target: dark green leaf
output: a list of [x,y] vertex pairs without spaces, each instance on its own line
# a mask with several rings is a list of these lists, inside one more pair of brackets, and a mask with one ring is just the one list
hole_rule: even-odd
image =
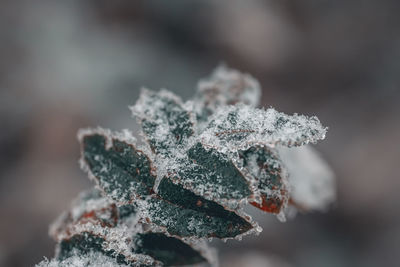
[[194,134],[193,125],[190,114],[183,106],[181,101],[178,97],[167,91],[163,90],[159,92],[154,92],[147,90],[143,90],[140,97],[135,106],[131,108],[134,114],[139,120],[141,123],[144,134],[151,147],[154,152],[162,154],[166,156],[174,156],[174,152],[179,146],[184,145],[188,138]]
[[136,266],[134,262],[128,260],[125,255],[119,253],[114,250],[105,250],[104,248],[105,238],[100,236],[94,235],[89,232],[83,232],[70,237],[72,238],[62,240],[59,244],[58,254],[57,257],[59,260],[63,260],[69,257],[76,255],[77,250],[79,254],[86,254],[92,251],[100,252],[101,253],[112,258],[115,258],[118,263],[127,265]]
[[138,150],[133,144],[120,140],[115,136],[108,136],[104,133],[98,132],[86,133],[81,137],[82,151],[82,159],[86,167],[98,182],[101,189],[114,200],[120,202],[130,201],[141,196],[150,194],[156,178],[152,174],[152,165],[149,158],[145,155],[143,151]]
[[182,186],[172,183],[170,179],[163,178],[158,188],[158,195],[149,200],[148,204],[145,208],[151,222],[157,225],[165,227],[170,234],[185,237],[192,237],[205,238],[209,237],[228,238],[232,238],[251,230],[254,226],[248,221],[233,212],[227,210],[213,201],[209,201],[186,190]]
[[198,143],[188,150],[188,157],[192,162],[178,171],[178,180],[185,185],[185,188],[191,188],[191,191],[201,195],[207,194],[207,199],[209,199],[217,201],[222,199],[229,200],[235,200],[239,201],[250,196],[252,192],[249,188],[249,184],[243,175],[226,155],[212,148],[205,149],[201,143]]
[[137,234],[134,238],[135,247],[134,252],[137,253],[148,255],[157,260],[161,262],[167,266],[171,266],[196,264],[207,261],[199,252],[195,250],[190,246],[182,241],[176,238],[172,237],[168,237],[161,233],[143,233],[141,234]]

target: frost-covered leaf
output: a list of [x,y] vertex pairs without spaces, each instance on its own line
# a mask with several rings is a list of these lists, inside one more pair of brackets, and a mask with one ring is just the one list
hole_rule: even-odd
[[219,107],[241,103],[255,107],[258,105],[261,95],[260,85],[252,76],[240,72],[236,70],[227,68],[223,64],[214,70],[210,77],[200,80],[197,87],[197,92],[193,100],[194,102],[194,107],[199,123],[203,124],[207,122],[209,116],[213,114]]
[[123,264],[127,265],[136,266],[140,263],[146,266],[153,266],[157,264],[149,258],[147,263],[140,260],[141,258],[132,253],[130,253],[127,255],[114,250],[115,249],[107,249],[108,244],[107,243],[106,237],[101,236],[93,234],[89,232],[82,232],[71,237],[71,238],[62,240],[58,246],[58,253],[57,258],[62,261],[77,254],[86,254],[90,252],[98,252],[104,255],[115,259],[118,264]]
[[79,222],[76,224],[72,225],[62,234],[58,236],[58,243],[56,253],[56,259],[63,260],[74,255],[78,249],[79,254],[85,254],[91,252],[99,252],[109,257],[114,258],[120,263],[135,266],[139,264],[146,266],[160,265],[158,261],[154,260],[151,256],[143,254],[135,253],[132,249],[132,238],[140,228],[134,227],[129,229],[126,225],[120,224],[115,227],[111,227],[103,226],[91,221],[83,224]]
[[[116,227],[120,224],[126,224],[126,220],[131,217],[136,217],[136,207],[131,204],[117,206],[113,201],[106,197],[102,196],[101,192],[97,188],[80,193],[79,196],[73,202],[70,210],[62,214],[50,227],[50,234],[54,240],[58,241],[71,234],[77,225],[89,224],[93,225],[97,225],[103,228],[112,228]],[[136,223],[137,220],[133,221]]]
[[218,203],[232,201],[238,202],[250,196],[252,192],[249,187],[249,183],[243,175],[237,168],[230,158],[216,150],[212,148],[206,148],[200,143],[196,143],[186,152],[190,161],[178,170],[175,178],[187,188],[199,195],[203,196],[207,199],[217,201]]
[[131,238],[140,228],[135,226],[128,228],[128,224],[121,221],[119,217],[119,209],[109,199],[102,197],[96,189],[91,191],[82,193],[74,203],[72,209],[67,213],[62,215],[51,228],[50,233],[57,242],[56,258],[61,261],[78,254],[85,254],[93,252],[97,252],[109,257],[115,258],[118,263],[135,266],[139,263],[147,266],[151,266],[157,263],[154,259],[147,255],[137,254],[132,252],[132,243]]
[[140,234],[137,234],[134,238],[135,249],[133,250],[137,253],[148,255],[157,260],[168,266],[188,265],[201,263],[207,261],[200,253],[187,244],[182,241],[178,239],[173,237],[169,237],[164,234],[160,233],[144,233]]
[[76,200],[74,200],[71,210],[62,214],[51,226],[49,231],[54,240],[58,241],[69,235],[73,228],[78,224],[87,224],[89,223],[98,225],[102,227],[116,227],[118,220],[118,209],[115,204],[107,198],[101,196],[101,193],[97,190],[93,189],[88,191],[82,192]]
[[222,238],[233,238],[248,232],[254,231],[257,226],[249,217],[241,216],[231,211],[226,210],[224,207],[212,201],[207,200],[202,197],[198,196],[176,184],[172,183],[170,179],[164,178],[160,183],[158,190],[158,195],[149,200],[144,205],[139,205],[145,217],[153,223],[166,229],[168,233],[175,236],[203,238],[215,237]]
[[131,107],[132,112],[138,119],[141,124],[143,132],[153,151],[157,153],[172,157],[178,148],[184,146],[188,138],[194,134],[193,127],[193,118],[191,118],[191,114],[185,109],[180,98],[168,91],[162,90],[159,92],[155,92],[147,90],[142,90],[140,97],[135,106]]
[[309,117],[295,114],[290,116],[270,108],[266,110],[253,108],[239,103],[238,105],[222,108],[213,115],[209,124],[205,130],[200,136],[202,142],[207,145],[212,146],[221,151],[235,151],[239,149],[244,150],[250,147],[260,145],[266,145],[273,146],[278,144],[288,146],[298,146],[309,143],[314,143],[325,138],[326,130],[320,123],[316,117]]
[[252,175],[257,182],[261,200],[260,204],[254,201],[251,204],[264,211],[278,214],[285,207],[288,200],[288,186],[286,174],[281,161],[278,157],[277,153],[270,148],[264,147],[253,147],[244,151],[240,151],[239,155],[243,162],[243,167],[247,170],[250,175]]
[[139,197],[150,194],[155,181],[155,177],[152,173],[153,168],[149,157],[142,151],[136,148],[134,142],[130,142],[128,138],[121,138],[122,134],[113,134],[106,130],[98,129],[96,130],[82,130],[79,135],[80,143],[81,141],[82,157],[81,162],[84,169],[88,171],[90,176],[95,179],[101,189],[114,200],[120,202],[128,202]]
[[310,146],[303,146],[305,147],[293,148],[278,148],[282,159],[284,161],[289,173],[289,182],[291,186],[290,200],[294,206],[303,211],[317,210],[324,211],[336,198],[334,175],[328,164],[322,159],[315,149]]

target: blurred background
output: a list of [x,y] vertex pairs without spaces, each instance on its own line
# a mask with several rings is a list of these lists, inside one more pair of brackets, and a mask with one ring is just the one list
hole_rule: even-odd
[[255,214],[264,229],[260,237],[246,237],[243,241],[213,242],[220,247],[221,266],[400,266],[399,164],[400,110],[400,2],[387,0],[330,1],[326,0],[280,1],[124,1],[120,0],[62,1],[12,1],[2,0],[0,11],[0,266],[31,266],[54,253],[54,243],[47,234],[49,224],[64,210],[78,193],[92,185],[78,165],[79,147],[76,137],[77,128],[100,125],[116,130],[123,128],[137,129],[127,107],[136,101],[141,86],[153,89],[166,88],[188,99],[193,95],[198,79],[206,76],[221,62],[250,74],[259,80],[263,88],[262,104],[290,114],[295,112],[318,116],[323,124],[330,127],[327,138],[316,147],[332,167],[337,177],[338,201],[329,212],[300,215],[285,223],[280,223],[274,216]]

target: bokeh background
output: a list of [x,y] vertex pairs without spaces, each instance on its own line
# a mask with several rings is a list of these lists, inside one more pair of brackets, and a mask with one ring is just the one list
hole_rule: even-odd
[[316,147],[336,172],[338,200],[328,213],[300,215],[285,223],[280,223],[274,216],[255,214],[265,231],[258,237],[247,237],[242,242],[230,240],[227,244],[213,243],[220,248],[221,266],[364,266],[400,266],[399,188],[400,128],[400,1],[373,0],[335,1],[330,0],[233,1],[134,1],[112,0],[27,1],[2,0],[0,11],[0,266],[31,266],[54,253],[54,242],[47,236],[48,225],[64,210],[78,193],[92,185],[78,166],[79,148],[76,138],[77,128],[100,125],[113,129],[138,128],[126,107],[134,103],[142,86],[157,90],[163,87],[178,93],[186,100],[193,95],[197,80],[207,75],[221,62],[251,74],[259,80],[263,88],[262,104],[284,112],[317,115],[324,124],[330,127],[327,138]]

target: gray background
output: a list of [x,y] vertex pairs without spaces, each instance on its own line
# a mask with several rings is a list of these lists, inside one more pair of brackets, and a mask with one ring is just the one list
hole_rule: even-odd
[[[290,1],[142,1],[103,0],[81,1],[10,1],[2,0],[0,12],[0,266],[30,266],[53,254],[54,244],[47,234],[48,224],[68,207],[71,199],[80,191],[93,186],[78,167],[79,149],[75,134],[78,128],[99,125],[114,129],[129,128],[136,131],[137,127],[126,106],[135,103],[141,85],[157,90],[163,86],[188,99],[194,92],[197,80],[209,74],[216,65],[222,62],[251,74],[259,80],[263,88],[262,104],[289,113],[295,112],[318,116],[324,124],[330,127],[326,140],[317,146],[337,175],[338,201],[328,213],[300,215],[286,223],[279,223],[273,215],[255,214],[265,230],[259,237],[247,237],[242,242],[231,241],[226,244],[214,243],[220,247],[221,266],[241,266],[235,256],[257,259],[263,266],[265,257],[279,261],[274,266],[397,266],[400,261],[399,188],[400,127],[399,123],[400,37],[400,1],[338,1],[316,0]],[[255,261],[245,265],[256,265]]]

